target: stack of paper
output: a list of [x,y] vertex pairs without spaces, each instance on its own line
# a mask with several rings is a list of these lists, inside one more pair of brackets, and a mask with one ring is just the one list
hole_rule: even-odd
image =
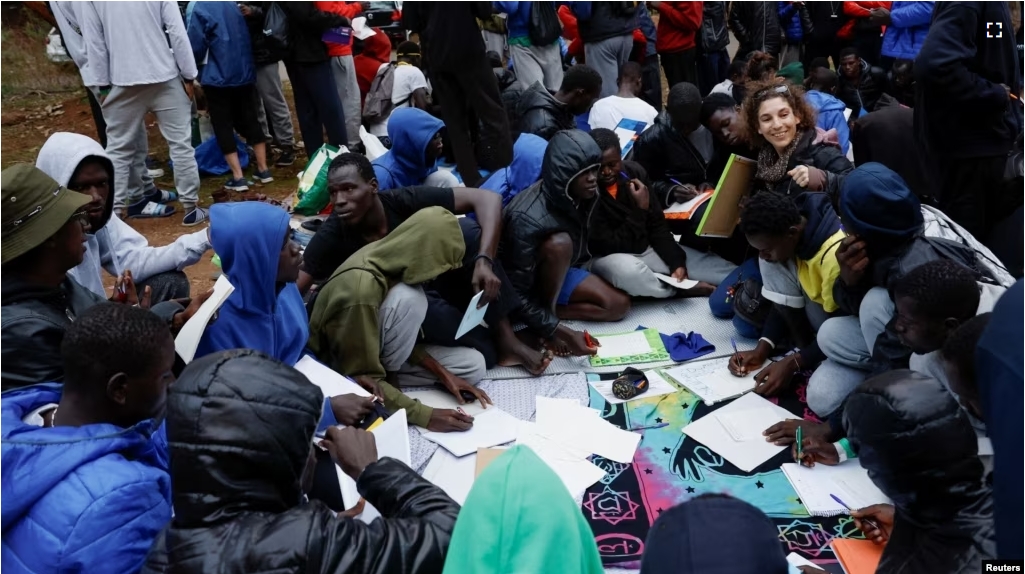
[[667,394],[678,392],[680,390],[671,383],[665,380],[659,372],[655,370],[652,370],[643,372],[649,383],[648,391],[629,399],[621,399],[615,396],[612,391],[612,387],[613,381],[609,380],[605,381],[589,381],[589,383],[609,404],[619,404],[631,401],[661,396]]
[[325,397],[331,397],[346,394],[354,394],[365,397],[371,396],[371,393],[362,388],[354,381],[338,373],[307,355],[305,355],[296,363],[295,368],[302,373],[314,384],[320,387]]
[[559,477],[567,488],[572,496],[576,497],[593,484],[605,476],[606,472],[586,459],[590,453],[564,446],[556,438],[552,438],[541,433],[536,423],[521,421],[520,435],[516,443],[531,448]]
[[423,437],[439,445],[457,457],[461,457],[476,453],[478,448],[490,447],[511,442],[517,439],[518,419],[496,407],[492,407],[475,417],[472,428],[462,432],[428,432],[422,433]]
[[[408,465],[411,461],[411,456],[407,421],[405,410],[400,409],[371,431],[374,436],[379,457],[390,457],[401,461]],[[361,497],[357,489],[355,481],[341,470],[341,466],[335,465],[342,497],[347,511],[357,505]],[[367,501],[359,518],[368,524],[381,515],[374,506]]]
[[666,376],[677,383],[684,386],[709,405],[737,397],[754,389],[755,385],[754,374],[761,370],[765,365],[749,371],[748,375],[740,377],[732,375],[728,368],[730,357],[680,365],[663,371]]
[[780,467],[809,513],[814,516],[830,516],[848,513],[848,509],[832,498],[833,494],[852,508],[858,509],[877,504],[891,504],[890,499],[875,486],[857,459],[852,459],[835,466],[818,464],[811,468],[805,467],[795,463],[785,463]]
[[766,441],[762,433],[769,426],[793,417],[791,413],[755,394],[748,393],[728,405],[700,418],[682,429],[683,433],[709,448],[739,468],[742,472],[750,472],[756,467],[773,457],[785,448]]

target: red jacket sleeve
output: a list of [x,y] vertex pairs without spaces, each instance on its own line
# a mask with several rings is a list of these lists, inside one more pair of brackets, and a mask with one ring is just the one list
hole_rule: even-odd
[[870,15],[870,10],[877,8],[883,8],[889,10],[891,6],[891,2],[887,1],[860,1],[851,2],[845,1],[843,4],[843,13],[854,18],[868,18]]
[[362,6],[357,2],[325,1],[315,1],[316,8],[322,11],[346,17],[351,19],[362,13]]
[[700,29],[702,18],[702,2],[662,2],[658,10],[660,18],[664,18],[675,27],[684,31],[691,32],[695,32]]

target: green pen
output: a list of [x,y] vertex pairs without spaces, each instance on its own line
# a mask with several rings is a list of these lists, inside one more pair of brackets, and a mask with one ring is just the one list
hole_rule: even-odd
[[797,462],[800,463],[803,457],[802,438],[802,427],[799,425],[796,432],[797,452]]

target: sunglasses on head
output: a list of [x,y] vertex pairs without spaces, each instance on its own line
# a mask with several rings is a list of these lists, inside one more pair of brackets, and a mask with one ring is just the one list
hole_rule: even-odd
[[761,98],[767,95],[776,94],[785,94],[789,93],[789,89],[787,84],[780,84],[780,85],[764,88],[755,93],[755,98]]

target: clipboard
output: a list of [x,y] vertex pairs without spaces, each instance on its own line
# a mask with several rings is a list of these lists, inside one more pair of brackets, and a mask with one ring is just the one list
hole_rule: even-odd
[[749,194],[757,165],[756,161],[732,154],[725,169],[707,206],[695,233],[697,236],[727,238],[731,236],[739,223],[739,216],[741,199]]

